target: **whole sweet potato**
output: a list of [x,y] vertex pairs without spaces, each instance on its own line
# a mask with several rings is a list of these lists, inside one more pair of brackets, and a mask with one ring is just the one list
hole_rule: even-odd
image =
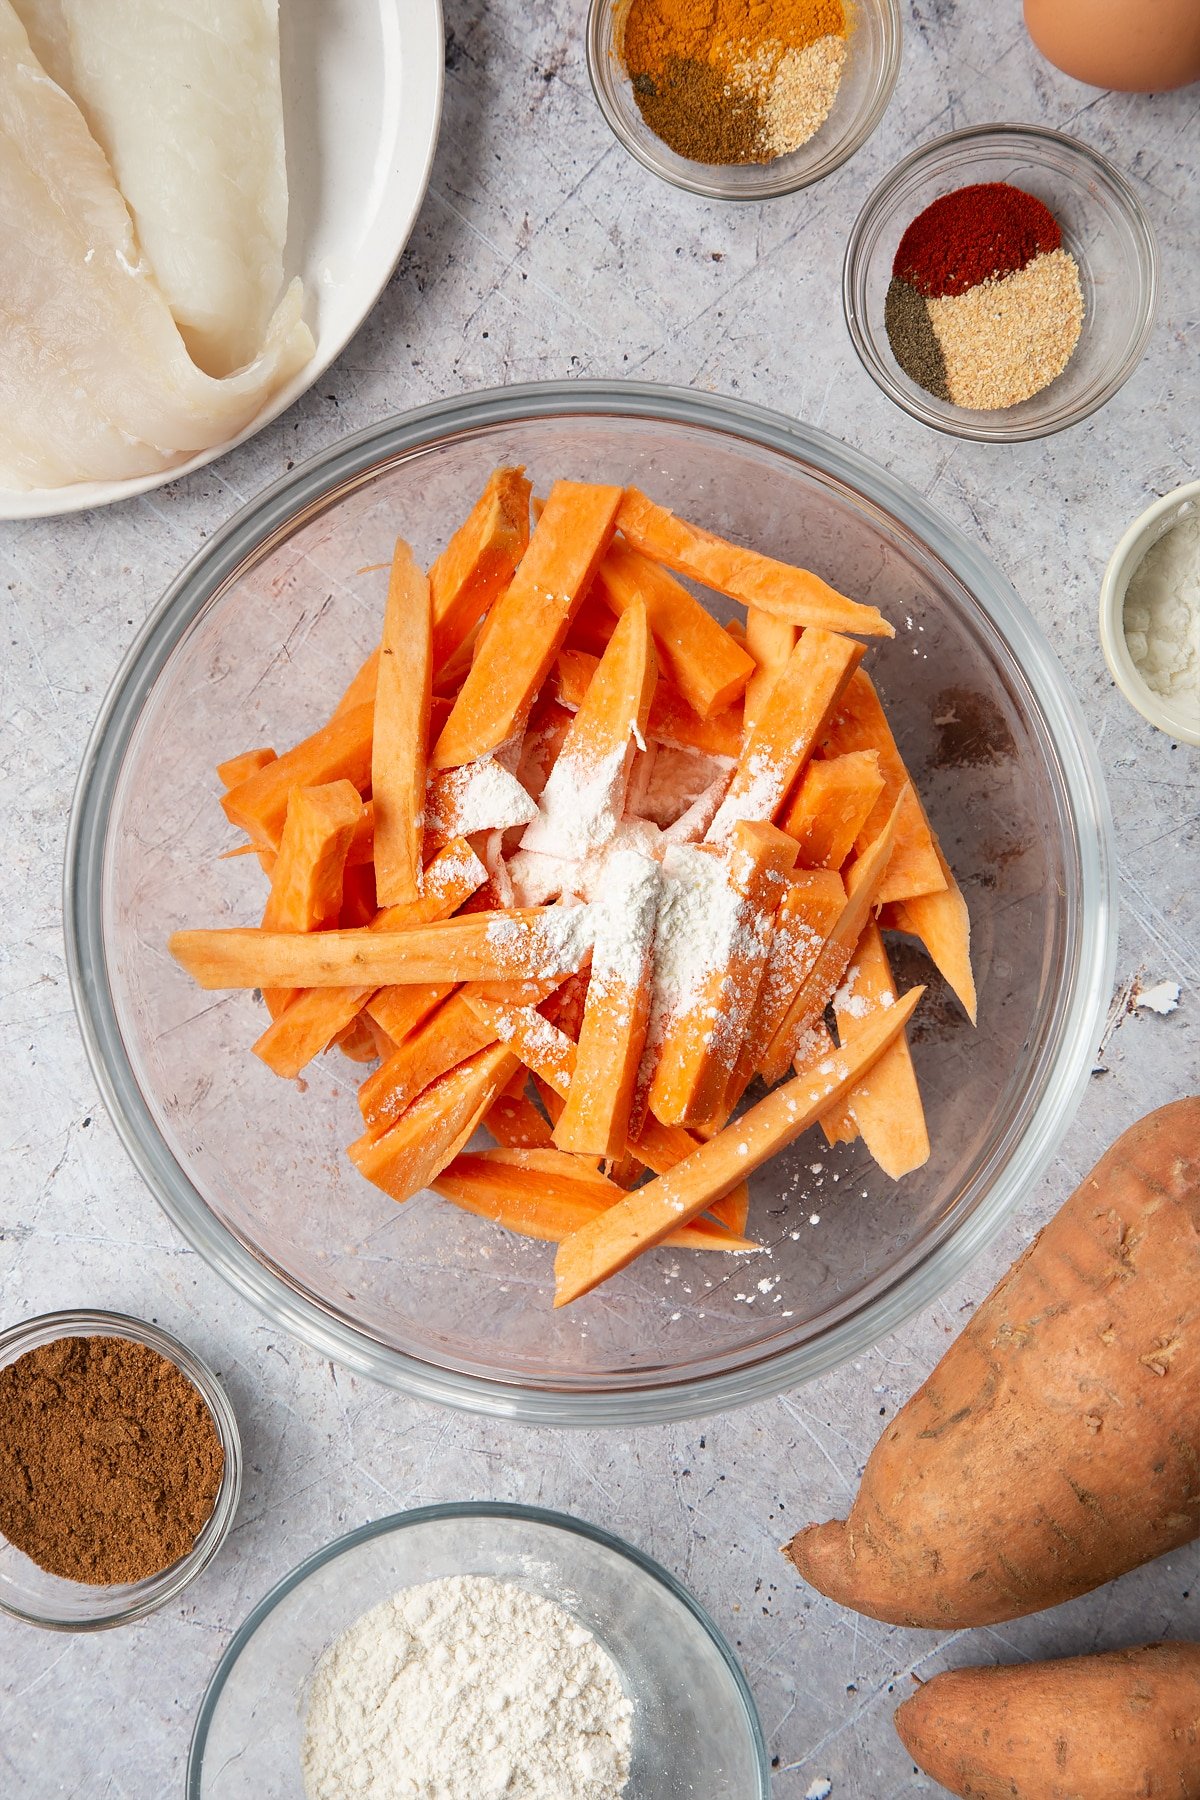
[[1163,1643],[1137,1648],[1012,1667],[965,1668],[938,1674],[898,1708],[895,1728],[914,1761],[951,1793],[974,1800],[1200,1800],[1200,1644]]
[[1200,1534],[1200,1097],[1189,1097],[1155,1111],[1121,1136],[986,1300],[919,1392],[901,1410],[872,1453],[848,1519],[806,1528],[786,1548],[802,1576],[821,1592],[870,1617],[914,1627],[968,1627],[1019,1617],[1077,1596]]

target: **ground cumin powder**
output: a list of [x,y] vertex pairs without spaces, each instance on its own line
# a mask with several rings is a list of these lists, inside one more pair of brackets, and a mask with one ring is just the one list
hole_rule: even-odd
[[766,162],[797,147],[816,131],[828,115],[841,80],[848,20],[841,0],[631,0],[624,21],[621,51],[640,111],[652,131],[677,153],[707,164]]
[[49,1573],[97,1585],[137,1582],[167,1567],[189,1551],[213,1510],[223,1471],[223,1451],[212,1416],[198,1390],[171,1361],[147,1347],[115,1336],[65,1337],[26,1353],[0,1372],[0,1533]]

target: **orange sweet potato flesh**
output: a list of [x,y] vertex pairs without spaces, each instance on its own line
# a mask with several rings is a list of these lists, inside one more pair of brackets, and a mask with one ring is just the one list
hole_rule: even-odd
[[938,1673],[895,1711],[896,1730],[913,1761],[950,1793],[975,1800],[1134,1800],[1138,1797],[1200,1800],[1200,1643],[1165,1642],[1015,1666],[962,1668]]
[[523,1065],[507,1090],[495,1101],[483,1120],[483,1124],[502,1148],[553,1148],[550,1124],[527,1092],[528,1074]]
[[864,652],[861,644],[844,636],[814,628],[803,633],[784,668],[780,672],[752,728],[745,734],[738,765],[708,834],[709,841],[724,842],[738,820],[775,820],[784,807],[793,785],[824,734],[842,694]]
[[364,1177],[399,1202],[428,1186],[464,1146],[517,1069],[517,1059],[501,1045],[491,1045],[443,1075],[418,1095],[392,1127],[377,1139],[365,1134],[349,1146],[346,1152]]
[[899,813],[893,859],[879,895],[881,904],[943,889],[946,883],[929,823],[897,746],[882,705],[870,676],[862,668],[856,670],[844,691],[826,732],[825,747],[828,756],[866,750],[876,752],[883,788],[857,839],[856,846],[861,854],[876,837],[901,796],[904,802]]
[[629,543],[657,562],[746,604],[800,626],[892,637],[895,631],[876,608],[847,599],[813,573],[776,561],[758,552],[738,547],[703,529],[690,525],[634,488],[626,488],[618,516],[618,528]]
[[[733,705],[704,719],[688,705],[681,693],[660,675],[651,702],[644,734],[649,740],[736,759],[740,754],[743,735],[743,715],[740,705]],[[556,659],[553,672],[554,690],[562,704],[574,710],[582,704],[599,659],[581,650],[565,648]]]
[[556,480],[519,567],[502,597],[493,604],[478,650],[431,758],[432,768],[456,767],[486,754],[511,737],[538,692],[560,648],[572,618],[611,539],[621,492],[620,488]]
[[750,607],[747,612],[746,629],[746,644],[757,665],[747,684],[744,707],[746,728],[752,728],[794,649],[798,633],[797,627],[756,607]]
[[787,1552],[804,1578],[828,1597],[875,1618],[904,1626],[956,1629],[1006,1621],[1074,1598],[1200,1535],[1200,1095],[1162,1106],[1122,1135],[989,1296],[927,1381],[894,1419],[871,1455],[848,1520],[810,1526],[792,1540]]
[[377,645],[364,661],[343,693],[331,717],[336,718],[355,707],[365,703],[373,705],[376,695],[377,679],[381,651]]
[[376,689],[371,774],[374,821],[374,856],[377,896],[381,906],[415,901],[421,890],[427,747],[432,694],[430,585],[403,539],[396,543],[386,606]]
[[796,839],[799,846],[798,865],[803,868],[842,868],[885,786],[875,751],[859,751],[825,760],[810,761],[783,818],[782,825]]
[[529,505],[531,486],[520,467],[500,467],[493,472],[473,509],[429,570],[432,610],[432,659],[434,669],[440,671],[510,581],[529,543]]
[[694,596],[668,573],[618,538],[613,541],[597,573],[594,589],[618,616],[637,600],[645,603],[661,671],[695,713],[705,719],[726,709],[741,696],[755,668],[754,661]]
[[220,802],[228,820],[261,846],[277,850],[286,815],[289,794],[296,786],[315,786],[346,778],[362,793],[370,785],[374,703],[362,703],[332,718],[328,724],[288,752],[259,769],[225,794]]
[[871,1020],[853,1046],[803,1070],[696,1149],[686,1160],[614,1205],[604,1215],[563,1241],[556,1256],[556,1307],[570,1304],[616,1273],[679,1226],[688,1223],[798,1137],[853,1086],[905,1026],[924,989],[914,987],[890,1011]]
[[[901,1035],[848,1098],[839,1117],[826,1117],[821,1121],[830,1142],[849,1141],[859,1134],[878,1165],[895,1181],[923,1166],[930,1156],[930,1144],[923,1105],[907,1040]],[[873,921],[865,927],[842,984],[833,1000],[840,1041],[845,1044],[861,1026],[862,1019],[894,1003],[897,994],[882,936]]]
[[[272,931],[312,932],[337,925],[343,902],[343,880],[348,851],[363,812],[363,804],[355,787],[345,780],[313,788],[296,788],[291,794],[278,854],[273,865],[270,891],[262,917],[262,929]],[[265,988],[262,995],[273,1017],[277,1017],[294,995],[294,990]]]
[[942,891],[914,897],[894,904],[896,927],[920,938],[934,962],[955,993],[973,1024],[977,1017],[977,996],[970,955],[970,921],[965,899],[935,839],[934,848],[946,885]]
[[218,764],[216,770],[218,778],[226,789],[234,788],[250,776],[277,759],[277,753],[271,747],[259,747],[241,753]]
[[465,1003],[460,990],[421,1023],[359,1087],[359,1106],[368,1135],[378,1137],[395,1122],[417,1094],[439,1076],[495,1041],[496,1035]]

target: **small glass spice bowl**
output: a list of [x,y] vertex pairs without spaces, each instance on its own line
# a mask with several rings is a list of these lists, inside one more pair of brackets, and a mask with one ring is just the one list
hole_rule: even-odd
[[233,1409],[212,1372],[192,1351],[159,1327],[117,1312],[72,1310],[38,1316],[0,1332],[0,1368],[6,1367],[27,1353],[65,1337],[117,1337],[149,1348],[173,1363],[198,1391],[212,1417],[224,1455],[223,1475],[212,1512],[188,1553],[165,1569],[138,1582],[100,1586],[75,1581],[45,1571],[0,1535],[0,1610],[15,1618],[52,1630],[85,1631],[109,1628],[135,1621],[175,1598],[215,1557],[232,1527],[240,1493],[242,1464],[240,1438]]
[[899,0],[844,0],[848,26],[845,69],[829,116],[805,144],[766,163],[709,165],[685,158],[668,147],[644,121],[622,56],[623,25],[632,0],[591,0],[586,33],[587,62],[595,97],[609,125],[626,150],[661,179],[693,193],[721,200],[757,201],[789,194],[825,178],[851,157],[876,130],[891,99],[901,67],[902,27]]
[[[1152,329],[1158,294],[1158,256],[1151,227],[1132,187],[1104,157],[1075,139],[1042,127],[993,123],[954,132],[927,143],[899,164],[877,187],[861,211],[848,240],[843,273],[843,300],[848,329],[859,359],[886,395],[920,422],[947,433],[976,441],[1017,442],[1055,433],[1090,416],[1120,389],[1140,360]],[[909,223],[937,198],[967,184],[1005,181],[1034,195],[1050,209],[1062,228],[1063,244],[1079,265],[1085,312],[1080,338],[1064,372],[1031,399],[996,411],[970,411],[930,394],[901,370],[890,346],[884,322],[885,300],[898,244]]]
[[1125,531],[1108,561],[1101,587],[1099,609],[1100,642],[1111,674],[1127,700],[1150,723],[1176,740],[1200,748],[1200,720],[1193,702],[1189,710],[1181,699],[1163,696],[1150,687],[1135,664],[1125,635],[1124,616],[1126,593],[1132,579],[1148,551],[1183,518],[1200,512],[1200,479],[1183,485],[1155,500]]

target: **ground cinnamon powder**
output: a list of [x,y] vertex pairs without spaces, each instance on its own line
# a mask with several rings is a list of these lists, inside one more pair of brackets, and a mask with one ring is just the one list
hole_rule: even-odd
[[210,1411],[195,1386],[171,1361],[149,1348],[115,1336],[63,1337],[29,1352],[0,1371],[0,1533],[49,1573],[97,1585],[137,1582],[167,1567],[189,1551],[213,1510],[223,1471],[223,1450]]

